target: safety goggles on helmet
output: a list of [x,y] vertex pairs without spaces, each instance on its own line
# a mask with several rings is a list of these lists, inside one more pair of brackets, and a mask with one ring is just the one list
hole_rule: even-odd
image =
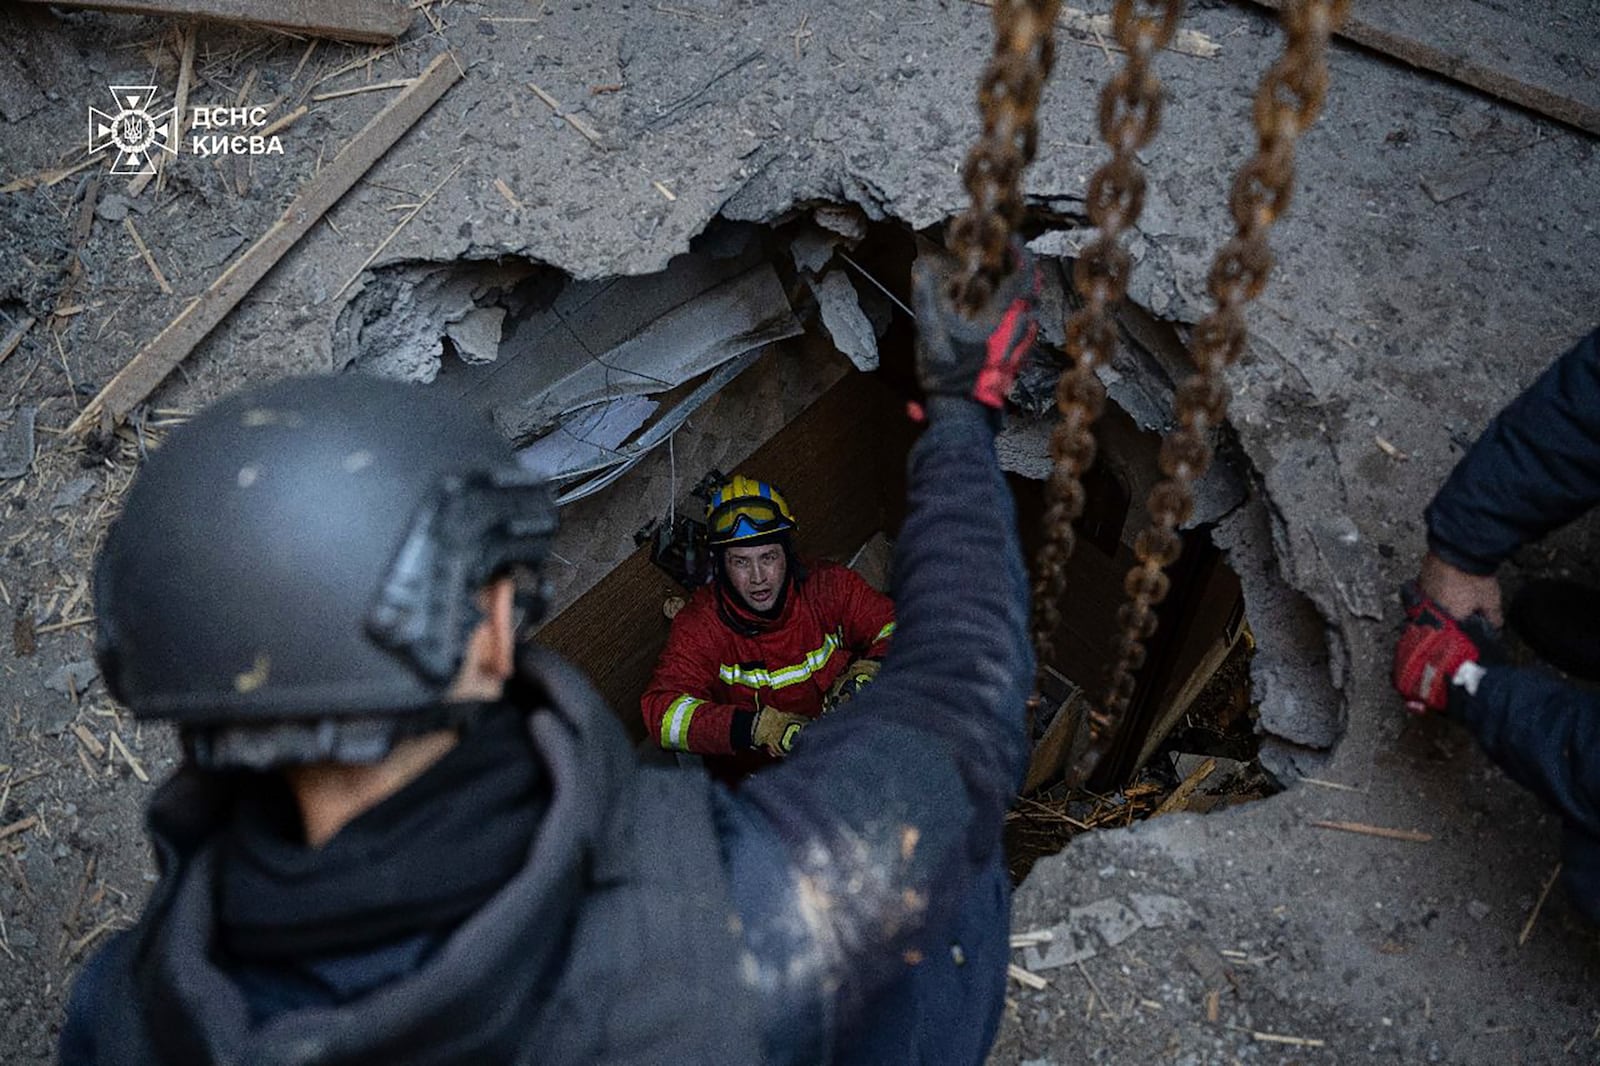
[[796,523],[782,495],[766,482],[737,475],[733,480],[722,486],[713,495],[707,516],[708,541],[711,546],[724,546],[753,540],[793,529]]
[[758,499],[737,500],[713,513],[709,526],[712,543],[729,543],[751,539],[793,528],[794,523],[771,501]]

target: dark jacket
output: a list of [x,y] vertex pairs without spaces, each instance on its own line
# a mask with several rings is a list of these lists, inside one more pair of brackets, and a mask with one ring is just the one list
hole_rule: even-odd
[[[759,1062],[758,997],[738,973],[739,939],[711,813],[711,786],[702,776],[638,767],[613,715],[572,668],[543,652],[523,673],[536,679],[546,699],[527,719],[535,750],[550,775],[551,799],[522,871],[430,953],[417,952],[404,977],[354,1001],[305,1003],[297,971],[243,981],[215,956],[213,887],[218,835],[229,804],[222,779],[183,770],[156,795],[149,821],[164,873],[138,926],[112,943],[77,987],[62,1041],[62,1063],[113,1066],[236,1064],[240,1066],[441,1066],[445,1064]],[[348,983],[360,987],[364,971],[391,965],[387,955],[410,948],[405,940],[345,963]],[[278,1007],[300,998],[301,1009],[263,1011],[262,999]]]
[[[961,401],[938,413],[912,454],[909,510],[894,561],[901,625],[878,682],[802,735],[789,759],[733,795],[710,784],[699,771],[643,771],[621,749],[621,725],[603,713],[534,713],[534,746],[568,784],[564,817],[552,807],[522,874],[405,977],[351,1004],[289,1010],[250,1033],[244,993],[208,955],[207,830],[192,825],[181,847],[161,846],[163,877],[138,928],[116,940],[87,967],[74,994],[62,1040],[62,1063],[216,1062],[204,1048],[260,1049],[234,1062],[447,1063],[553,1062],[979,1064],[985,1058],[1003,1007],[1009,912],[1001,845],[1002,818],[1026,764],[1023,698],[1033,670],[1025,632],[1027,593],[1010,498],[996,463],[987,416]],[[566,680],[544,686],[555,708],[595,702],[567,670],[546,666]],[[146,1055],[151,1028],[183,1042],[162,1060]],[[137,964],[161,943],[160,966]],[[206,804],[188,795],[190,813]]]
[[[1426,512],[1430,548],[1445,561],[1473,574],[1490,574],[1517,549],[1600,504],[1600,333],[1599,329],[1582,340],[1495,417],[1437,494]],[[1453,712],[1472,728],[1488,754],[1513,777],[1559,811],[1566,828],[1562,878],[1579,906],[1600,922],[1600,695],[1565,684],[1538,670],[1495,666],[1488,668],[1475,696],[1453,701]]]

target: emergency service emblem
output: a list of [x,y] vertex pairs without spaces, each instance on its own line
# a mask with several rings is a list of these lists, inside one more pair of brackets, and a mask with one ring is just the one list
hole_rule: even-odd
[[90,107],[90,155],[115,147],[118,156],[110,169],[112,174],[129,175],[154,172],[157,151],[178,154],[176,110],[171,108],[157,116],[150,113],[158,90],[153,86],[109,86],[118,108],[114,114]]

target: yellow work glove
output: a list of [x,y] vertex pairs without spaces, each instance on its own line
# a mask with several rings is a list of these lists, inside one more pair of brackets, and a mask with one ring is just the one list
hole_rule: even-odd
[[785,712],[769,707],[762,707],[757,710],[752,727],[752,742],[758,748],[763,748],[770,754],[776,757],[786,756],[792,749],[796,737],[811,720],[805,716]]
[[848,702],[863,688],[875,679],[882,664],[876,659],[858,659],[849,664],[833,684],[824,698],[824,709],[829,712]]

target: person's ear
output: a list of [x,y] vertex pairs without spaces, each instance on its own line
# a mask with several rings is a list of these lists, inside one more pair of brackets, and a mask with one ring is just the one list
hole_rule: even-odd
[[477,604],[483,616],[469,637],[460,669],[446,696],[451,701],[493,701],[502,697],[504,684],[514,673],[514,580],[509,576],[498,579],[485,587],[477,594]]
[[512,577],[506,576],[498,579],[480,592],[480,606],[484,615],[484,635],[482,670],[502,682],[509,680],[514,671],[515,642],[514,607],[515,582]]

